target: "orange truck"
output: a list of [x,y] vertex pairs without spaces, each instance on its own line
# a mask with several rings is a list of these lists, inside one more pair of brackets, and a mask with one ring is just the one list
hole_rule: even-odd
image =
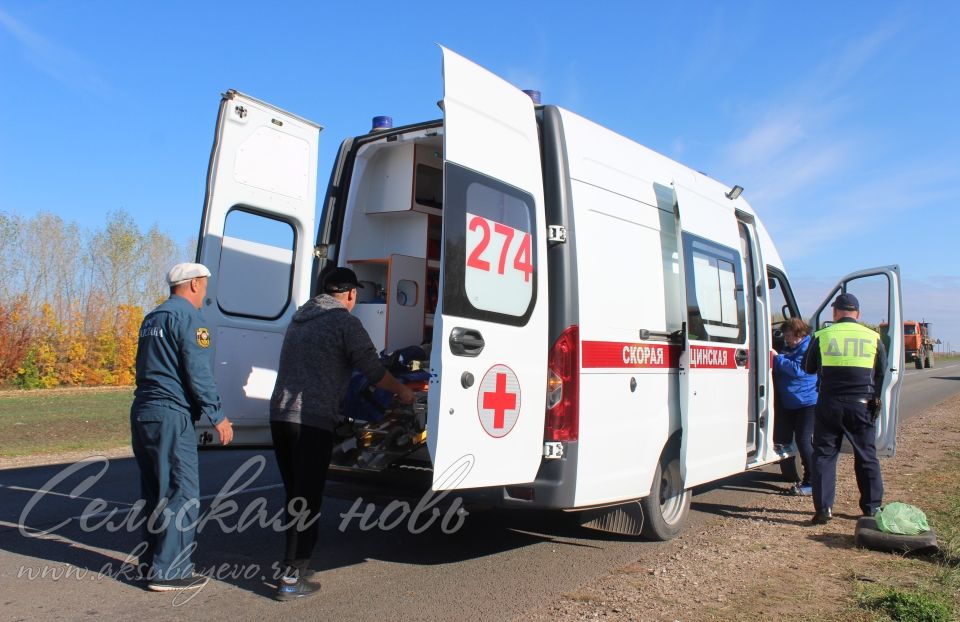
[[[934,364],[934,346],[936,342],[930,335],[930,323],[907,320],[903,324],[904,346],[904,359],[906,363],[913,361],[917,369],[932,368]],[[883,334],[887,334],[887,323],[880,323],[880,329]]]

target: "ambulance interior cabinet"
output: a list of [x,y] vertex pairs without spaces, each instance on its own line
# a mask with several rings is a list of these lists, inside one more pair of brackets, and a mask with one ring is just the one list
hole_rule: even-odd
[[358,189],[361,194],[360,202],[367,214],[389,213],[413,211],[437,215],[441,214],[443,193],[442,155],[439,148],[423,143],[411,144],[376,151],[365,158],[365,172],[363,178],[368,181]]
[[413,182],[413,197],[411,209],[433,215],[438,216],[442,213],[443,187],[442,154],[439,147],[434,148],[428,144],[415,144]]
[[418,345],[422,342],[425,295],[424,278],[426,267],[426,259],[396,254],[384,259],[361,259],[349,261],[350,266],[356,273],[359,281],[364,287],[358,290],[358,301],[353,313],[364,325],[378,351],[391,351],[411,345]]

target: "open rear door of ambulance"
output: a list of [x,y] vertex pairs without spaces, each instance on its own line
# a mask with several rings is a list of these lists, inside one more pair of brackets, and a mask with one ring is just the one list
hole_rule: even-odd
[[717,196],[707,197],[701,193],[715,186],[706,184],[696,190],[674,183],[682,242],[687,314],[685,347],[680,358],[680,407],[682,428],[680,462],[684,488],[688,488],[742,471],[745,467],[750,398],[749,354],[752,346],[749,308],[754,300],[744,256],[740,231],[733,204],[717,190]]
[[444,101],[444,184],[440,303],[436,314],[431,363],[434,376],[429,390],[428,445],[434,468],[433,489],[439,490],[533,482],[541,462],[543,449],[548,345],[545,219],[538,132],[533,101],[517,88],[449,50],[443,49]]
[[[202,313],[209,330],[216,382],[225,414],[234,422],[234,445],[270,443],[269,400],[274,385],[284,331],[294,311],[310,297],[316,192],[319,126],[243,94],[229,90],[221,101],[209,171],[197,256],[212,272]],[[201,445],[215,438],[207,420],[197,426]]]
[[831,291],[809,321],[812,331],[820,330],[832,322],[832,302],[839,293],[850,293],[856,296],[860,304],[860,322],[876,330],[882,322],[888,323],[887,332],[881,336],[887,351],[887,361],[881,396],[882,410],[877,422],[876,450],[879,457],[890,457],[895,454],[898,419],[899,396],[904,366],[902,301],[901,294],[901,280],[899,266],[895,265],[862,270],[845,276]]

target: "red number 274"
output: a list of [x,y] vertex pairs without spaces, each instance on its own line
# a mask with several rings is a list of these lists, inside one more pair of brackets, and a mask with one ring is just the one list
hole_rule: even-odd
[[[479,216],[473,216],[468,226],[470,231],[481,230],[481,239],[467,259],[467,266],[484,271],[491,271],[490,262],[482,259],[481,255],[485,251],[491,240],[490,222]],[[529,282],[530,277],[533,272],[531,253],[531,234],[522,232],[522,239],[513,260],[513,268],[523,273],[525,282]],[[516,230],[500,223],[493,222],[493,229],[495,233],[504,237],[498,263],[497,274],[504,275],[508,250],[515,234]]]

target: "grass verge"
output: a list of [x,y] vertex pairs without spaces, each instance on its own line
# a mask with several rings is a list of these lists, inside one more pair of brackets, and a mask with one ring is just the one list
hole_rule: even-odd
[[96,390],[53,390],[6,393],[0,397],[0,457],[8,458],[83,450],[98,450],[116,448],[129,443],[129,411],[132,400],[132,388],[105,388]]
[[859,607],[877,616],[873,620],[891,620],[897,622],[947,622],[957,619],[956,613],[960,611],[960,452],[951,450],[933,470],[920,474],[916,481],[918,498],[923,498],[929,522],[937,537],[940,552],[930,556],[902,557],[892,555],[877,571],[885,577],[874,583],[854,586],[854,594]]
[[896,622],[950,622],[953,618],[950,607],[935,596],[914,591],[903,591],[896,589],[888,589],[882,594],[865,598],[861,601],[861,606],[883,614]]

